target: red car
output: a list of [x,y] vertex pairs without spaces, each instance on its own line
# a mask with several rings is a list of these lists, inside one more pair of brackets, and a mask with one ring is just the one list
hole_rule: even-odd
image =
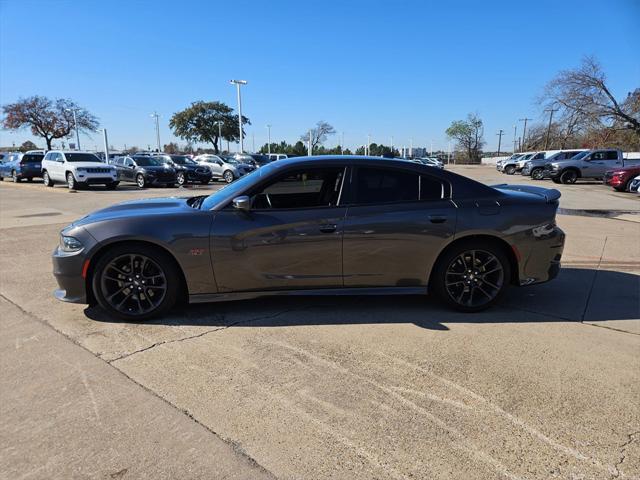
[[634,177],[640,175],[640,164],[609,171],[605,172],[604,183],[612,187],[617,191],[629,191],[629,186]]

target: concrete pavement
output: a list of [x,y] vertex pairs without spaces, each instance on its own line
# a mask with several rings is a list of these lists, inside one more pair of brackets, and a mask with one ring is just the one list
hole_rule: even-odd
[[[35,186],[0,186],[0,294],[25,311],[1,302],[2,324],[9,329],[0,351],[11,367],[0,379],[0,401],[12,406],[2,428],[18,438],[13,455],[2,454],[3,471],[33,473],[33,478],[68,478],[68,470],[34,470],[47,462],[69,463],[92,479],[128,468],[132,455],[155,464],[154,439],[169,437],[159,418],[183,415],[166,424],[199,427],[181,410],[198,421],[214,446],[206,441],[188,442],[225,459],[252,468],[251,459],[276,478],[426,478],[479,478],[567,479],[640,478],[640,241],[640,225],[629,221],[561,215],[557,220],[568,236],[561,274],[553,283],[510,291],[502,306],[474,316],[452,313],[426,298],[279,298],[186,307],[152,323],[138,324],[111,321],[98,310],[55,302],[49,295],[55,284],[48,257],[63,223],[117,199],[166,194],[167,190],[67,194],[63,189],[43,192]],[[42,412],[52,411],[75,422],[74,433],[90,431],[97,417],[77,369],[65,364],[74,354],[45,355],[52,348],[82,349],[87,358],[113,373],[91,376],[90,387],[103,395],[118,377],[133,384],[134,399],[118,394],[108,417],[113,422],[132,422],[125,409],[130,401],[138,421],[127,432],[146,432],[120,451],[111,444],[113,427],[75,443],[74,435],[56,435],[39,411],[21,411],[11,391],[21,378],[26,385],[14,396],[33,402],[42,383],[38,372],[59,369],[65,372],[39,405]],[[33,331],[22,331],[35,317],[68,337],[52,332],[37,343],[44,351],[16,357],[16,338],[26,339],[22,348],[28,348]],[[189,476],[159,460],[155,474],[169,478],[222,478],[202,464]],[[147,423],[140,407],[145,394],[168,407]],[[107,448],[115,448],[101,472],[89,469],[91,456]],[[493,171],[477,170],[474,175],[491,183]],[[589,197],[574,195],[581,208],[588,208]],[[176,455],[176,466],[189,463],[185,452]],[[74,455],[75,448],[84,448],[87,458]],[[216,439],[236,448],[218,449]],[[140,478],[128,470],[121,478]],[[167,452],[171,446],[165,442],[159,452]],[[47,440],[56,448],[41,448]]]

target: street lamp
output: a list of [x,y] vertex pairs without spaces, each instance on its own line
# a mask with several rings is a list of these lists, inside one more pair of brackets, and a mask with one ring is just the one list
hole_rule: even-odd
[[218,140],[219,144],[218,153],[221,153],[222,151],[222,141],[221,128],[223,124],[223,121],[219,120],[213,123],[218,126]]
[[76,114],[77,108],[73,108],[69,109],[65,109],[65,111],[71,112],[73,113],[74,125],[76,133],[76,146],[77,150],[81,150],[80,149],[79,130],[78,129],[77,117]]
[[271,152],[271,126],[273,125],[267,124],[266,127],[268,130],[268,153],[270,156]]
[[230,80],[230,84],[235,84],[237,89],[238,114],[239,128],[239,145],[240,153],[244,152],[243,136],[242,127],[242,114],[241,97],[241,93],[240,89],[241,85],[246,85],[248,82],[245,80]]
[[161,151],[160,144],[159,121],[159,116],[160,116],[157,112],[153,111],[155,112],[149,116],[155,119],[156,136],[157,144],[157,149],[158,153]]

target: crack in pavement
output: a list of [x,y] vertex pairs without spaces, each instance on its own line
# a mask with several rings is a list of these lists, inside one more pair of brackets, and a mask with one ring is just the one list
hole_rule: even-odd
[[622,474],[624,477],[624,473],[620,472],[619,468],[624,462],[626,458],[626,449],[635,439],[636,435],[640,434],[639,430],[628,435],[628,440],[620,446],[620,458],[618,462],[614,465],[615,471],[611,473],[611,478],[619,478]]
[[601,265],[605,250],[606,244],[607,244],[608,236],[605,236],[601,253],[600,257],[597,264],[595,273],[594,273],[588,295],[586,300],[585,305],[580,321],[583,322],[586,315],[592,294]]

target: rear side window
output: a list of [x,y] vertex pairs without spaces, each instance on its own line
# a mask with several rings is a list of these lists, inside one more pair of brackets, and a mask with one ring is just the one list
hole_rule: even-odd
[[415,173],[392,169],[364,168],[359,168],[357,172],[356,189],[356,197],[355,202],[358,204],[372,204],[402,202],[411,202],[419,200],[420,182],[420,176]]
[[609,160],[616,160],[618,159],[618,155],[616,151],[607,151],[606,154],[606,159]]
[[432,201],[443,199],[444,195],[444,186],[442,182],[435,178],[428,176],[422,175],[420,176],[419,195],[419,200]]

